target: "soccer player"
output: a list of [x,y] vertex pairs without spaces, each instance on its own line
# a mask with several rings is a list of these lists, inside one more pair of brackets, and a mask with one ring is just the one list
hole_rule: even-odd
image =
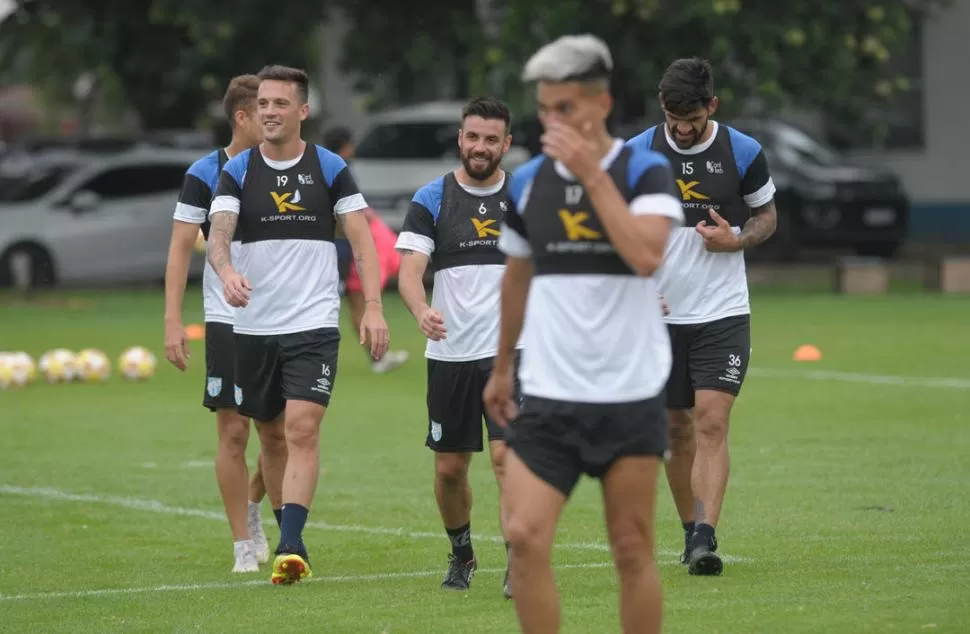
[[[226,300],[238,309],[234,326],[236,349],[236,399],[241,413],[264,425],[283,429],[287,449],[282,494],[281,534],[270,580],[278,584],[294,583],[312,574],[302,535],[319,476],[319,429],[334,388],[338,360],[340,303],[334,234],[338,220],[352,246],[364,287],[366,307],[360,328],[362,345],[366,339],[376,360],[387,351],[388,333],[382,310],[376,249],[363,211],[367,206],[342,158],[319,146],[304,142],[300,126],[309,114],[307,73],[299,69],[269,65],[260,72],[257,104],[264,140],[259,146],[242,152],[225,164],[211,208],[208,258],[223,283]],[[238,271],[230,255],[230,243],[238,226],[242,245]],[[282,468],[279,457],[265,452],[262,463],[265,474]]]
[[[526,64],[522,80],[536,82],[543,154],[518,168],[511,178],[510,195],[515,204],[501,232],[499,247],[509,256],[502,284],[500,344],[485,398],[490,412],[506,429],[508,449],[503,496],[506,538],[511,542],[511,579],[521,631],[530,634],[559,632],[560,613],[550,558],[558,519],[579,478],[584,473],[601,481],[609,540],[620,582],[620,611],[623,633],[660,632],[662,605],[660,577],[654,557],[655,484],[668,441],[662,391],[670,368],[671,353],[653,273],[661,262],[670,227],[683,219],[668,160],[647,148],[630,149],[609,134],[605,124],[613,105],[608,83],[613,64],[608,46],[591,35],[563,36],[540,49]],[[513,350],[525,320],[520,378],[524,397],[520,412],[513,398]]]
[[[215,464],[217,478],[234,541],[234,572],[253,572],[269,559],[269,547],[261,522],[260,505],[249,503],[247,516],[247,468],[245,455],[249,434],[249,419],[237,412],[233,393],[234,375],[233,310],[224,299],[221,282],[213,269],[207,263],[203,276],[206,378],[203,405],[216,413],[218,446]],[[223,99],[224,110],[232,128],[232,138],[228,147],[212,152],[194,163],[186,173],[175,211],[165,279],[165,346],[167,359],[181,371],[186,371],[189,354],[182,319],[182,305],[192,251],[199,232],[207,239],[210,231],[207,213],[222,167],[231,157],[260,142],[262,135],[256,112],[258,80],[253,74],[232,78]],[[285,447],[282,436],[274,429],[260,429],[262,451],[282,453],[285,461]],[[283,473],[279,472],[271,488],[274,510],[279,508]],[[262,486],[262,473],[257,469],[249,486]]]
[[730,412],[745,377],[750,355],[750,309],[743,251],[763,242],[776,230],[775,188],[761,147],[756,140],[712,119],[718,105],[711,66],[704,60],[693,58],[674,61],[663,74],[658,90],[666,121],[627,141],[632,149],[652,149],[666,155],[673,167],[686,218],[685,227],[674,230],[657,280],[669,307],[668,323],[674,358],[666,393],[669,421],[671,456],[666,465],[667,477],[684,530],[685,549],[682,561],[693,575],[720,575],[723,569],[715,535],[727,486],[729,467],[727,438]]
[[[366,209],[365,213],[378,253],[380,268],[380,278],[382,292],[390,278],[398,273],[401,259],[394,247],[397,237],[372,209]],[[346,275],[341,262],[341,279],[345,280],[345,285],[351,312],[351,322],[357,335],[360,322],[365,308],[362,283],[356,267],[352,262],[347,262]],[[337,126],[326,131],[324,135],[324,146],[332,152],[341,156],[348,164],[353,159],[355,149],[352,134],[347,127]],[[404,350],[390,350],[380,359],[372,362],[372,370],[376,373],[386,373],[402,365],[408,360],[409,354]],[[339,260],[350,259],[350,248],[346,239],[337,238],[336,242]]]
[[[482,395],[498,345],[499,290],[506,259],[498,249],[499,229],[509,207],[507,175],[498,167],[511,144],[509,108],[494,98],[478,98],[465,105],[457,140],[462,166],[416,191],[396,245],[403,255],[399,281],[400,295],[426,337],[428,430],[425,443],[435,454],[435,496],[452,549],[442,588],[466,591],[477,566],[470,529],[472,497],[467,475],[473,453],[483,452],[483,418],[487,430],[492,468],[501,491],[505,457],[504,431],[485,412]],[[428,305],[423,279],[429,261],[435,270],[432,303]],[[506,571],[505,594],[509,596],[508,575]]]

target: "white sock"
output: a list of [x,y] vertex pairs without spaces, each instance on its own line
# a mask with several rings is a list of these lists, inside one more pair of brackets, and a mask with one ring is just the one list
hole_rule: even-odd
[[248,514],[251,519],[257,518],[261,518],[261,502],[256,502],[248,501]]

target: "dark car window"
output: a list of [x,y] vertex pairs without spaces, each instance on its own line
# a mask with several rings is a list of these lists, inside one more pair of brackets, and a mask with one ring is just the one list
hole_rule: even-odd
[[32,201],[46,195],[61,183],[67,175],[76,169],[72,166],[58,166],[49,168],[38,174],[32,174],[22,177],[0,177],[0,202],[8,203]]
[[459,123],[450,124],[434,122],[421,122],[419,123],[399,123],[378,125],[369,131],[362,139],[356,150],[356,158],[365,159],[440,159],[451,153],[457,155],[457,135]]
[[151,165],[125,166],[111,169],[96,176],[79,187],[79,189],[91,191],[103,199],[113,199],[160,193],[179,190],[185,172],[189,165],[156,164]]

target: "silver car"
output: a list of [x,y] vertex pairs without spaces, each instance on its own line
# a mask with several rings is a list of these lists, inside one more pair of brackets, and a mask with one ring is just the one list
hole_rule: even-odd
[[[26,287],[74,284],[130,282],[154,282],[164,278],[174,208],[184,173],[192,163],[205,153],[198,150],[140,148],[112,155],[64,155],[34,164],[16,178],[0,178],[0,288],[12,286]],[[194,277],[201,275],[204,262],[201,255],[195,255],[189,274]]]
[[[368,203],[394,231],[400,231],[410,202],[416,191],[431,181],[460,166],[456,137],[461,124],[461,114],[466,102],[454,101],[434,101],[388,110],[374,115],[369,128],[360,140],[350,168],[360,189]],[[513,146],[503,159],[503,167],[509,171],[529,160],[532,154],[513,137]]]

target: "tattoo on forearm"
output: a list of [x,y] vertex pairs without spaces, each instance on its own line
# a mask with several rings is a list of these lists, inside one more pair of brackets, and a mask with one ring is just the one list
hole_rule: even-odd
[[777,213],[774,200],[760,207],[752,209],[752,216],[745,224],[739,238],[744,249],[760,244],[766,240],[774,233],[777,223]]
[[231,265],[231,244],[238,222],[238,215],[230,212],[223,212],[212,215],[208,246],[208,260],[217,273],[227,266]]

